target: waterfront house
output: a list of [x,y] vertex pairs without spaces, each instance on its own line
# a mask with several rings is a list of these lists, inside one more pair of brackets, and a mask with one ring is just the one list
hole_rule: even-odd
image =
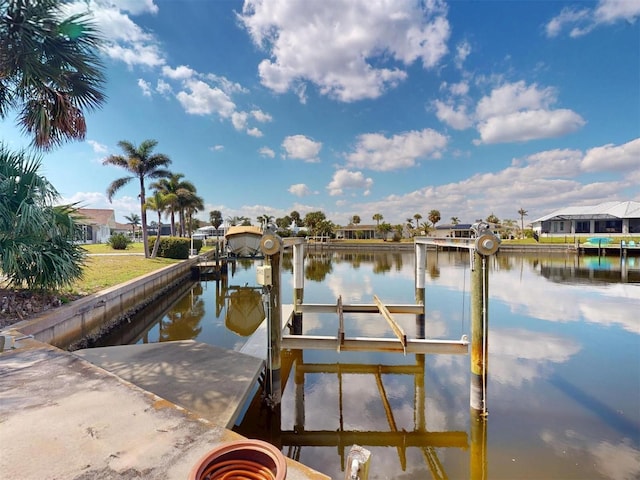
[[625,202],[607,202],[592,206],[572,206],[559,209],[535,220],[531,223],[534,234],[543,237],[577,236],[578,235],[589,236],[618,237],[640,235],[640,202],[627,201]]
[[430,230],[428,236],[438,238],[470,238],[475,235],[471,230],[472,224],[461,224],[446,224],[436,225],[435,229]]
[[118,225],[115,219],[115,213],[113,209],[97,209],[79,208],[78,213],[79,217],[78,222],[81,228],[81,243],[89,244],[100,243],[106,243],[113,232],[118,230]]

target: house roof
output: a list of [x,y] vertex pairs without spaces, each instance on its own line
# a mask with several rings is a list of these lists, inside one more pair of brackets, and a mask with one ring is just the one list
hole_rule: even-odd
[[464,224],[461,223],[457,224],[443,224],[435,226],[436,230],[444,230],[448,229],[455,230],[467,230],[471,229],[472,225],[473,224]]
[[349,225],[338,227],[337,230],[352,230],[356,231],[367,230],[373,230],[377,229],[377,225],[365,224],[349,224]]
[[112,228],[116,228],[115,213],[113,209],[89,209],[81,208],[77,210],[80,217],[80,223],[91,225],[107,225]]
[[572,206],[559,209],[535,220],[533,223],[545,221],[553,219],[561,220],[578,219],[638,218],[640,218],[640,202],[631,201],[621,202],[612,201],[603,203],[593,206]]

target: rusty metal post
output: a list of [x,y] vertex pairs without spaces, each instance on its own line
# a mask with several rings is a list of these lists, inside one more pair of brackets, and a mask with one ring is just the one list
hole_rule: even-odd
[[471,408],[486,414],[487,410],[486,399],[486,392],[488,353],[488,340],[486,336],[488,317],[487,305],[488,301],[488,270],[485,258],[476,251],[470,252],[473,257],[474,268],[471,272],[471,357],[470,396],[470,404]]
[[304,239],[295,239],[293,246],[293,279],[294,283],[293,300],[293,316],[291,329],[291,333],[297,335],[301,335],[303,330],[303,313],[298,311],[298,306],[303,303],[304,287]]
[[486,394],[487,386],[488,358],[488,328],[489,314],[488,310],[489,288],[489,269],[487,258],[497,252],[500,242],[499,238],[491,232],[488,225],[483,223],[473,225],[476,233],[475,246],[470,252],[472,256],[471,287],[471,326],[470,405],[472,409],[478,411],[483,415],[487,415],[487,398]]
[[294,290],[293,294],[294,306],[294,310],[297,310],[297,306],[303,302],[304,278],[304,246],[303,239],[300,239],[293,244],[293,274]]
[[[426,267],[427,245],[416,243],[415,246],[415,299],[417,304],[425,305],[425,283]],[[426,334],[425,321],[425,309],[422,314],[416,314],[416,334],[417,338],[424,339]]]
[[280,297],[281,275],[280,269],[282,253],[282,242],[279,236],[270,232],[263,235],[260,245],[262,251],[268,260],[271,268],[271,284],[264,285],[268,295],[267,316],[268,345],[267,354],[267,366],[265,386],[265,401],[274,409],[279,410],[281,399],[281,348],[282,326],[282,311]]
[[488,476],[487,451],[487,426],[488,418],[477,410],[470,409],[470,430],[471,434],[470,457],[470,480],[486,480]]

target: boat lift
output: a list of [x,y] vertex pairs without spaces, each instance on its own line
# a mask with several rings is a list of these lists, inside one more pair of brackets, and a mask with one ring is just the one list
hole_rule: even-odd
[[[486,393],[488,346],[488,269],[486,259],[498,251],[500,239],[490,231],[488,223],[480,222],[473,225],[475,237],[467,239],[418,237],[414,239],[416,259],[415,264],[415,305],[387,305],[374,295],[374,304],[356,305],[344,305],[340,296],[335,304],[307,304],[303,303],[304,269],[304,239],[294,239],[293,250],[294,305],[292,315],[286,322],[293,334],[282,334],[280,291],[280,264],[283,241],[273,232],[267,232],[260,241],[260,247],[266,261],[257,270],[257,280],[265,292],[268,339],[264,402],[276,409],[280,407],[282,389],[281,358],[283,351],[301,352],[307,349],[328,349],[358,351],[382,351],[414,353],[420,358],[429,353],[467,354],[471,343],[471,369],[470,403],[472,418],[472,468],[476,474],[484,471],[486,462],[482,461],[486,436],[486,422],[482,421],[487,416]],[[464,336],[459,340],[441,340],[421,338],[409,338],[392,315],[398,313],[414,314],[422,326],[418,336],[423,337],[425,317],[425,282],[427,246],[465,248],[469,250],[471,269],[471,342]],[[395,334],[395,338],[348,338],[345,333],[344,312],[374,313],[382,316]],[[303,314],[310,312],[336,312],[338,319],[338,330],[336,336],[315,336],[302,334]],[[350,438],[355,449],[349,457],[346,478],[367,478],[361,476],[360,461],[368,454]],[[433,446],[428,444],[422,451],[434,478],[446,478]],[[388,435],[398,435],[379,372],[375,374],[391,430]],[[400,460],[403,464],[404,451],[399,449]],[[313,436],[322,436],[320,431]]]

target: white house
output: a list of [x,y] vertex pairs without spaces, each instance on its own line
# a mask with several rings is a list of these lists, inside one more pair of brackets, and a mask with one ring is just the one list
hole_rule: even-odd
[[82,208],[77,210],[79,217],[78,222],[82,229],[82,238],[81,242],[89,244],[96,243],[106,243],[110,237],[113,230],[117,229],[114,210],[110,209],[88,209]]
[[570,235],[609,236],[623,236],[640,235],[640,202],[628,201],[624,202],[607,202],[592,206],[575,206],[562,208],[548,214],[533,221],[531,225],[534,233],[540,236],[565,236]]

